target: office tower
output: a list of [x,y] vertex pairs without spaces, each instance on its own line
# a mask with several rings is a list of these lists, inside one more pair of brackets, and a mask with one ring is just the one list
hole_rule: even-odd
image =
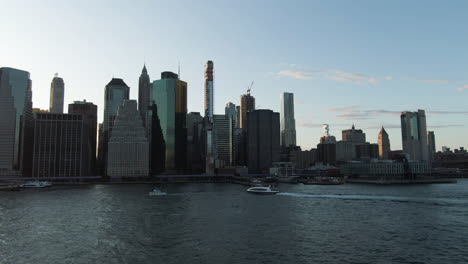
[[247,113],[255,110],[255,98],[249,94],[251,93],[249,91],[247,94],[241,95],[241,99],[240,116],[240,128],[241,128],[245,129],[247,125]]
[[235,162],[235,141],[234,134],[235,124],[234,120],[230,117],[226,115],[213,115],[213,124],[214,140],[216,143],[216,148],[215,167],[218,168],[231,167]]
[[111,177],[145,177],[149,175],[149,145],[145,129],[140,115],[137,109],[137,100],[125,100],[118,110],[114,123],[111,135],[109,140],[108,147],[107,175]]
[[107,159],[108,142],[111,135],[114,122],[118,110],[123,101],[129,99],[129,88],[123,80],[118,78],[114,78],[105,86],[104,110],[104,114],[100,139],[99,145],[100,147],[98,156],[100,167],[101,172],[105,175],[105,171]]
[[328,123],[323,125],[324,132],[323,136],[320,138],[320,142],[317,146],[317,152],[318,160],[323,163],[325,164],[334,165],[336,164],[337,151],[336,142],[336,138],[329,133],[329,127]]
[[157,106],[155,103],[151,102],[147,115],[149,121],[147,125],[148,138],[150,146],[150,158],[149,156],[150,164],[150,175],[154,175],[159,174],[164,171],[165,165],[165,155],[166,151],[165,148],[165,143],[162,131],[161,124],[159,119]]
[[356,157],[355,145],[353,142],[347,141],[341,141],[343,140],[336,142],[336,160],[339,161],[351,161],[355,159]]
[[390,144],[389,137],[387,133],[383,127],[382,127],[378,135],[379,156],[380,159],[385,160],[389,159],[389,155],[391,150],[390,148]]
[[81,115],[85,126],[83,126],[83,135],[88,138],[82,142],[87,143],[83,147],[83,152],[86,153],[86,158],[82,160],[85,164],[84,167],[89,169],[90,173],[93,175],[97,174],[96,167],[96,159],[97,129],[97,106],[90,102],[85,101],[74,101],[74,103],[68,105],[68,113],[71,114]]
[[409,155],[409,160],[418,160],[429,161],[427,138],[426,119],[425,110],[419,110],[416,112],[410,112],[406,111],[401,113],[401,126],[402,134],[403,152]]
[[202,146],[203,142],[202,138],[203,122],[203,118],[199,112],[191,112],[187,114],[186,122],[187,132],[187,167],[188,173],[202,173],[204,170],[204,165],[202,157]]
[[366,134],[360,129],[355,129],[354,123],[351,129],[343,130],[342,133],[342,140],[344,141],[348,141],[352,142],[356,144],[362,144],[366,143]]
[[205,79],[204,102],[205,116],[211,123],[213,118],[214,110],[214,85],[213,70],[214,68],[213,61],[208,61],[205,65]]
[[187,104],[187,83],[178,79],[178,75],[171,72],[162,72],[160,80],[153,81],[152,94],[152,100],[157,105],[158,115],[161,125],[162,132],[165,144],[165,170],[169,173],[183,173],[186,167],[186,158],[187,130],[186,126]]
[[378,159],[379,157],[379,145],[377,144],[365,143],[363,144],[357,144],[355,145],[356,151],[356,158],[360,160],[374,159]]
[[236,106],[236,128],[240,128],[240,115],[241,111],[240,108],[241,110],[240,106]]
[[428,148],[429,160],[433,160],[434,156],[435,152],[436,154],[435,136],[434,131],[427,131],[427,138]]
[[236,127],[237,127],[237,114],[236,105],[231,102],[230,102],[226,104],[225,111],[225,115],[227,116],[233,120]]
[[285,92],[281,94],[281,144],[283,147],[296,146],[296,134],[294,114],[294,94]]
[[16,175],[31,176],[34,123],[32,109],[32,95],[30,75],[29,72],[11,68],[4,67],[0,69],[0,175]]
[[247,127],[247,138],[248,142],[247,146],[248,160],[248,165],[249,173],[268,173],[273,162],[278,162],[280,158],[280,126],[279,113],[269,110],[265,110],[256,110],[246,113],[247,117],[246,123]]
[[36,113],[35,118],[33,162],[33,177],[70,177],[87,176],[91,175],[90,159],[91,160],[89,149],[91,144],[89,135],[85,133],[88,131],[83,115],[75,114]]
[[62,78],[58,77],[58,74],[56,73],[51,83],[50,94],[50,103],[49,112],[52,113],[57,113],[61,114],[63,113],[64,103],[64,82]]
[[149,74],[148,76],[146,65],[143,66],[142,72],[139,78],[138,102],[138,109],[142,119],[143,123],[143,124],[146,128],[147,119],[147,115],[148,109],[150,105],[151,95],[150,97],[151,84]]

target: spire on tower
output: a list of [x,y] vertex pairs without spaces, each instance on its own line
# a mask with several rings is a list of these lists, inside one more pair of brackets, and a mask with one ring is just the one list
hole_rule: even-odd
[[145,64],[144,62],[144,66],[142,72],[142,73],[147,74],[146,62]]

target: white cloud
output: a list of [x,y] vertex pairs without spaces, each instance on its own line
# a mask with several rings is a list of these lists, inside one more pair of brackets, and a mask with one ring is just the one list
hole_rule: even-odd
[[312,79],[312,72],[300,71],[284,70],[277,73],[277,76],[284,77],[289,77],[297,79]]
[[468,84],[467,84],[462,87],[456,89],[460,92],[464,92],[462,91],[468,90]]

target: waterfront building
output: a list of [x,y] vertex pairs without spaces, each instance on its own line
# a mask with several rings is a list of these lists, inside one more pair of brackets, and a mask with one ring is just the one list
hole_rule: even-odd
[[62,78],[58,77],[58,74],[56,73],[51,83],[50,94],[50,101],[49,112],[62,114],[63,113],[64,105],[64,82]]
[[391,150],[390,146],[390,142],[389,137],[387,133],[384,128],[385,127],[382,127],[378,135],[378,139],[379,157],[380,159],[385,160],[389,159],[389,155]]
[[281,125],[281,144],[283,147],[296,146],[296,131],[295,127],[294,108],[294,94],[285,92],[281,94],[281,119],[280,117]]
[[202,146],[203,142],[202,138],[203,122],[203,118],[199,112],[191,112],[187,114],[186,122],[187,132],[187,172],[193,174],[198,173],[202,173],[204,170],[204,165],[202,155]]
[[342,174],[349,177],[363,179],[376,179],[384,181],[387,180],[404,180],[421,178],[431,176],[431,168],[427,162],[421,161],[393,160],[376,160],[368,162],[356,162],[356,161],[343,164],[340,167]]
[[94,175],[97,173],[96,162],[97,127],[97,106],[91,102],[88,102],[85,100],[81,101],[74,101],[74,103],[68,105],[68,113],[70,114],[81,115],[84,124],[83,129],[83,136],[88,138],[82,141],[84,143],[83,147],[84,159],[81,161],[85,163],[84,166],[85,168],[89,168],[90,173]]
[[112,132],[109,140],[108,147],[107,175],[111,177],[145,177],[149,175],[149,144],[140,114],[137,109],[137,100],[125,100],[118,110],[114,123]]
[[410,112],[406,111],[401,113],[401,124],[403,152],[409,155],[409,159],[414,160],[418,160],[429,161],[429,154],[427,141],[427,137],[426,118],[424,110],[419,110],[416,112]]
[[150,106],[151,95],[150,97],[151,85],[150,78],[147,71],[146,65],[143,66],[142,72],[139,78],[138,95],[138,110],[140,114],[145,128],[147,127],[148,118],[147,114]]
[[211,123],[213,118],[214,110],[214,79],[213,75],[214,67],[213,61],[209,60],[205,65],[205,72],[204,76],[205,80],[204,91],[204,104],[205,116]]
[[241,100],[240,113],[240,128],[246,128],[247,124],[247,113],[255,110],[255,98],[248,92],[247,94],[241,95],[240,102]]
[[21,174],[24,176],[30,176],[32,167],[32,154],[34,131],[34,123],[32,109],[32,96],[31,81],[29,72],[12,68],[2,67],[0,70],[0,175],[16,175]]
[[316,161],[318,161],[317,149],[310,149],[312,150],[307,150],[303,151],[299,150],[291,151],[290,154],[290,160],[292,164],[295,169],[303,169],[308,168],[314,165]]
[[90,142],[88,123],[82,114],[78,114],[35,113],[33,159],[33,177],[69,177],[88,176],[92,175],[91,164],[92,159],[90,150],[92,141]]
[[213,125],[214,139],[216,143],[216,148],[215,167],[218,168],[231,167],[235,162],[235,137],[234,132],[235,128],[235,124],[234,120],[230,117],[226,115],[213,115]]
[[265,110],[256,110],[247,112],[247,139],[248,167],[249,173],[267,173],[274,162],[279,162],[280,148],[280,128],[279,113],[269,110]]
[[336,138],[329,133],[329,127],[328,123],[323,125],[324,132],[323,136],[320,138],[320,142],[317,146],[317,150],[318,160],[324,164],[333,165],[337,164],[336,163],[336,159],[337,155],[336,150]]
[[186,126],[187,104],[187,83],[178,79],[178,75],[171,72],[161,72],[161,79],[153,82],[152,93],[152,101],[157,105],[158,115],[160,121],[162,133],[165,144],[165,169],[167,173],[182,173],[186,170],[187,148],[187,130]]
[[104,111],[104,116],[103,120],[102,127],[100,138],[99,147],[100,145],[98,158],[101,168],[101,172],[105,174],[106,163],[108,159],[107,156],[108,142],[111,135],[114,122],[118,110],[123,101],[129,99],[129,88],[123,80],[118,78],[114,78],[105,86]]
[[434,159],[434,155],[436,152],[435,136],[434,131],[427,131],[427,138],[428,146],[429,160],[433,160]]
[[236,105],[231,102],[230,102],[226,104],[225,111],[225,115],[232,119],[234,121],[235,127],[239,126],[237,125],[238,121],[237,116],[237,109]]

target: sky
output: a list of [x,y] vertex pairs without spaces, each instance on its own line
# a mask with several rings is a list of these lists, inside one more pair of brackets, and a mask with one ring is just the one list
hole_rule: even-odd
[[294,92],[297,141],[304,150],[315,147],[323,133],[322,124],[329,123],[331,134],[341,140],[341,130],[349,128],[353,125],[367,133],[367,142],[376,143],[379,130],[383,125],[389,134],[392,150],[401,149],[400,112],[426,109],[427,127],[435,132],[437,149],[446,146],[453,148],[468,147],[468,15],[468,1],[345,1],[278,1],[268,0],[207,1],[88,1],[44,1],[0,0],[0,67],[11,67],[30,71],[33,85],[33,106],[47,110],[49,103],[50,83],[56,72],[65,80],[65,104],[85,99],[98,105],[99,119],[102,121],[105,85],[114,77],[121,78],[130,86],[130,99],[138,99],[138,79],[145,62],[152,81],[159,79],[162,71],[177,71],[180,62],[181,79],[188,82],[188,111],[203,112],[203,71],[206,60],[213,60],[215,71],[215,114],[223,114],[227,102],[240,103],[240,96],[253,81],[252,94],[256,99],[257,108],[280,111],[280,93]]

